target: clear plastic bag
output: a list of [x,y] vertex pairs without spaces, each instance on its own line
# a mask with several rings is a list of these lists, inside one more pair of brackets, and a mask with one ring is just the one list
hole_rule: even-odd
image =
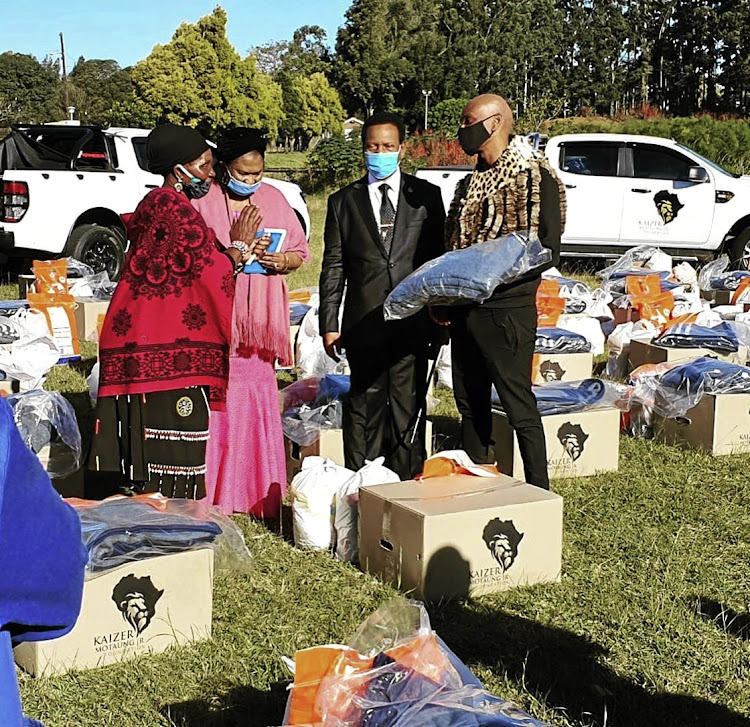
[[51,478],[62,478],[80,469],[82,452],[80,432],[73,407],[59,392],[50,392],[42,390],[33,390],[8,396],[8,402],[12,407],[15,421],[22,438],[28,447],[37,455]]
[[587,314],[564,314],[558,318],[558,326],[561,328],[583,336],[589,343],[591,352],[594,356],[598,356],[604,353],[605,347],[605,337],[600,320]]
[[[501,727],[545,727],[541,723],[504,700],[488,693],[476,677],[432,630],[423,604],[399,598],[386,602],[360,628],[348,647],[320,647],[311,650],[313,658],[320,655],[316,663],[328,662],[322,669],[305,669],[305,682],[296,674],[284,722],[288,725],[317,724],[327,727],[432,727],[439,725],[492,724]],[[305,653],[298,652],[297,662]]]
[[[598,272],[598,276],[604,280],[608,280],[613,277],[616,273],[622,273],[639,269],[647,268],[652,271],[664,270],[663,265],[659,265],[662,261],[660,256],[664,254],[657,248],[650,245],[642,245],[628,250],[611,265]],[[647,264],[657,256],[655,260],[656,266],[652,267]],[[668,269],[666,270],[671,270],[671,261]]]
[[384,466],[385,457],[380,457],[371,462],[368,462],[340,487],[336,495],[336,504],[334,526],[336,537],[336,557],[344,562],[358,562],[358,499],[359,491],[362,486],[384,484],[399,482],[400,478],[396,473]]
[[81,520],[83,541],[89,553],[87,576],[92,577],[122,564],[173,553],[212,546],[215,556],[215,567],[218,572],[251,573],[252,559],[242,533],[234,522],[217,508],[209,505],[203,500],[169,499],[157,494],[137,497],[115,497],[102,501],[68,500],[76,509]]
[[497,286],[515,280],[528,272],[545,264],[551,260],[551,251],[543,246],[536,235],[528,232],[517,232],[498,239],[476,244],[470,247],[449,252],[426,263],[398,284],[385,301],[384,316],[386,320],[399,320],[413,315],[427,305],[455,305],[480,303],[489,298]]
[[672,418],[683,416],[691,409],[698,404],[705,394],[717,394],[750,393],[750,368],[708,357],[701,357],[673,365],[652,375],[642,375],[638,377],[633,394],[634,399],[663,417]]
[[712,281],[719,280],[724,272],[729,268],[730,262],[728,255],[723,255],[711,261],[700,268],[698,275],[698,282],[699,286],[702,291],[710,291],[715,289]]
[[326,375],[301,379],[280,391],[280,399],[282,412],[282,425],[285,436],[300,446],[308,446],[318,439],[321,431],[342,428],[342,411],[340,399],[348,393],[350,385],[349,375],[337,374]]
[[583,336],[560,327],[549,328],[545,327],[539,327],[536,334],[535,349],[536,353],[552,354],[561,353],[586,353],[591,351],[591,343]]
[[355,473],[323,457],[306,457],[302,463],[302,469],[293,479],[290,486],[293,520],[294,544],[299,548],[328,549],[332,546],[336,493],[343,484],[351,479]]
[[70,293],[78,300],[89,300],[104,301],[111,300],[117,284],[115,282],[111,282],[107,272],[102,272],[85,276],[78,279],[70,280],[69,285]]
[[77,259],[69,256],[66,260],[68,278],[83,278],[93,276],[95,275],[95,271],[88,265]]

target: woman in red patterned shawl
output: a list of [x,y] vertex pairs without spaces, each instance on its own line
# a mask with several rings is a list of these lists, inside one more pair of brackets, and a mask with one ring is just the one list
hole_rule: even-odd
[[130,244],[121,278],[109,308],[100,339],[100,383],[89,469],[111,473],[112,492],[124,488],[138,492],[159,491],[169,497],[201,498],[205,496],[206,444],[209,434],[209,408],[221,408],[227,384],[228,358],[235,276],[252,253],[264,253],[254,241],[260,218],[257,210],[247,210],[232,225],[232,239],[238,243],[225,249],[189,201],[206,194],[214,176],[211,151],[202,136],[194,129],[166,124],[155,128],[148,137],[147,152],[151,172],[165,176],[163,186],[150,192],[126,220]]

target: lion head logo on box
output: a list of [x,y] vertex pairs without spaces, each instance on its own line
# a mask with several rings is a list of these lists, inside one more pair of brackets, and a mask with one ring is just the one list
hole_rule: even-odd
[[584,452],[586,440],[590,437],[583,430],[579,424],[574,424],[567,422],[560,427],[557,433],[558,439],[572,461],[578,460]]
[[483,539],[497,562],[505,572],[513,565],[517,557],[519,544],[525,535],[519,532],[511,520],[503,521],[496,517],[484,526]]
[[161,597],[164,591],[156,588],[153,584],[150,576],[138,578],[131,574],[119,581],[113,590],[112,599],[122,613],[123,617],[136,631],[139,636],[148,627],[155,614],[156,604]]
[[559,363],[546,360],[540,364],[540,375],[545,382],[563,381],[562,380],[566,372],[562,368]]

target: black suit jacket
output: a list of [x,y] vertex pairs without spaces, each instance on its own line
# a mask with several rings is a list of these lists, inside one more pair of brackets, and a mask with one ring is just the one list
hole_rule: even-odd
[[402,321],[385,323],[383,315],[383,303],[396,285],[425,262],[444,253],[444,231],[445,213],[439,187],[403,172],[390,255],[386,254],[369,197],[367,176],[329,196],[324,238],[325,246],[320,282],[320,334],[339,331],[339,308],[346,289],[341,329],[343,346],[352,348],[379,345],[392,336],[415,336],[415,343],[427,341],[432,329],[425,312]]

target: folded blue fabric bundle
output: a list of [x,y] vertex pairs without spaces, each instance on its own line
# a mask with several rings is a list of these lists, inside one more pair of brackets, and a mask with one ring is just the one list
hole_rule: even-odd
[[668,292],[680,287],[680,284],[668,280],[670,273],[665,271],[658,272],[650,270],[640,269],[617,271],[610,276],[606,287],[613,293],[625,294],[627,282],[625,278],[634,276],[643,277],[649,275],[658,275],[660,279],[661,292]]
[[318,439],[321,431],[340,428],[342,423],[342,412],[341,405],[337,403],[350,392],[350,375],[328,374],[321,378],[313,400],[298,404],[285,410],[282,415],[282,427],[286,437],[300,446],[308,446]]
[[707,327],[689,323],[678,324],[669,328],[654,340],[655,345],[672,348],[704,348],[721,352],[737,352],[739,348],[739,343],[737,335],[733,328],[725,321],[715,327]]
[[489,298],[497,286],[511,281],[551,260],[551,251],[543,247],[536,236],[528,237],[527,233],[516,233],[502,238],[473,245],[467,248],[449,252],[426,263],[398,284],[385,301],[384,314],[386,320],[399,320],[415,314],[426,305],[446,305],[480,303]]
[[[543,416],[549,416],[557,414],[574,413],[591,409],[614,406],[619,397],[617,392],[609,389],[614,384],[597,379],[586,379],[579,382],[556,382],[532,386],[537,402],[538,411]],[[497,408],[500,404],[499,397],[493,388],[492,402]]]
[[142,501],[128,499],[119,499],[100,503],[93,507],[77,510],[81,523],[83,542],[89,554],[88,570],[93,573],[107,570],[132,561],[210,546],[221,533],[221,528],[217,523],[160,511]]
[[310,310],[311,306],[300,303],[289,303],[290,325],[300,325],[306,314]]
[[591,344],[583,335],[560,328],[554,327],[542,327],[537,329],[535,349],[535,353],[578,353],[591,351]]
[[676,366],[663,374],[660,379],[660,384],[665,388],[674,392],[678,392],[683,396],[690,396],[700,393],[722,394],[737,393],[750,393],[750,368],[708,357],[701,357]]
[[750,272],[746,271],[732,271],[710,278],[710,290],[717,290],[734,291],[739,287],[743,279],[750,277]]
[[323,403],[342,398],[349,393],[351,383],[349,375],[341,374],[328,374],[323,376],[320,382],[318,394],[315,401],[316,404]]

